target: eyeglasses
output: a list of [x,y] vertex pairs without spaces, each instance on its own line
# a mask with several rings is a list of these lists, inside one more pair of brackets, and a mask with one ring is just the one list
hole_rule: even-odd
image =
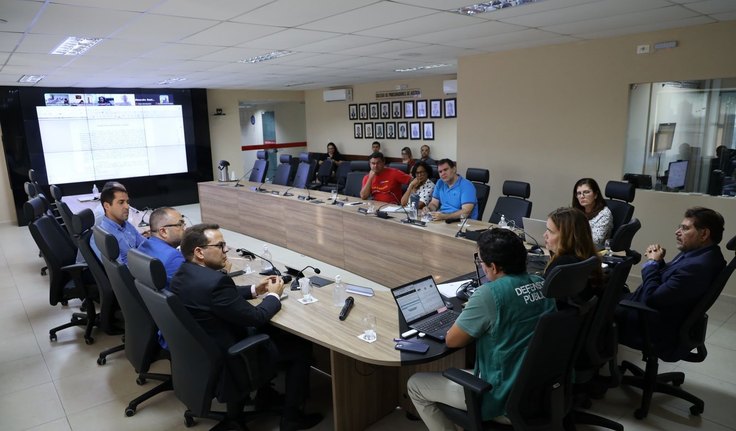
[[223,242],[225,241],[214,244],[208,244],[200,246],[202,248],[211,247],[215,247],[220,248],[223,253],[227,251],[225,250],[228,249],[226,242]]
[[169,224],[161,226],[163,227],[185,227],[187,223],[185,219],[181,219],[178,223],[174,224]]
[[681,224],[676,226],[676,231],[679,231],[686,232],[694,228],[697,229],[694,225],[687,225]]
[[578,191],[576,192],[576,196],[580,197],[581,196],[587,196],[591,194],[592,192],[592,190],[581,190],[583,191]]

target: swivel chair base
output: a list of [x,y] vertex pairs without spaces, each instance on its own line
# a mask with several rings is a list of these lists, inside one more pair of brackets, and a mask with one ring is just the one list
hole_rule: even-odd
[[135,415],[138,405],[158,394],[166,391],[173,390],[173,383],[170,375],[155,373],[140,373],[136,381],[137,384],[142,385],[146,383],[146,379],[158,380],[162,382],[150,390],[133,399],[128,405],[125,410],[125,414],[127,417],[131,417]]
[[97,316],[95,310],[94,304],[85,300],[82,305],[81,309],[86,310],[86,312],[73,313],[70,322],[53,328],[49,331],[49,338],[52,342],[57,341],[57,337],[56,332],[68,328],[79,326],[85,326],[84,340],[86,344],[90,345],[94,343],[94,339],[91,334],[93,329],[97,322]]

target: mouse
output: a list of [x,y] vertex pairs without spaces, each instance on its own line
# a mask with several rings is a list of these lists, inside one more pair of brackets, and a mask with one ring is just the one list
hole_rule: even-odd
[[450,301],[445,301],[445,306],[449,309],[453,309],[454,306],[453,305]]
[[544,254],[543,250],[542,249],[539,245],[534,245],[529,249],[529,253],[538,254]]

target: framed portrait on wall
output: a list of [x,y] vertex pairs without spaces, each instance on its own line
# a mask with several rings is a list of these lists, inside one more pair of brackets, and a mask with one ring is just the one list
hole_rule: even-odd
[[410,129],[410,139],[413,140],[420,140],[421,138],[421,126],[420,122],[411,122],[409,123]]
[[369,122],[365,122],[367,123],[364,123],[364,136],[366,139],[370,139],[374,138],[374,136],[373,123]]
[[419,100],[417,101],[416,102],[416,117],[419,118],[427,118],[428,114],[427,110],[428,104],[427,100]]
[[373,129],[375,139],[384,139],[385,135],[384,134],[384,123],[382,122],[376,122],[374,125],[374,131]]
[[396,123],[394,122],[387,122],[385,126],[385,138],[388,139],[396,139]]
[[404,118],[414,118],[414,101],[412,100],[410,101],[405,101],[403,102],[404,106]]
[[390,103],[388,102],[381,102],[380,105],[380,118],[383,119],[389,119],[391,118],[390,109]]
[[357,104],[350,104],[349,107],[349,119],[352,120],[357,120],[358,118],[358,111]]
[[456,98],[453,98],[449,99],[444,99],[444,117],[447,118],[456,118],[457,115],[456,110]]
[[392,111],[392,118],[395,119],[401,119],[402,117],[402,102],[400,101],[395,101],[391,103]]
[[433,120],[428,122],[423,122],[422,125],[422,139],[425,140],[434,140],[434,124]]
[[442,116],[442,100],[440,99],[433,99],[431,100],[430,101],[430,118],[441,118]]
[[368,118],[368,105],[366,104],[359,104],[359,119],[362,120],[367,120]]
[[379,117],[379,110],[378,112],[379,107],[378,103],[370,103],[369,105],[369,109],[370,119],[378,119]]
[[397,125],[397,135],[398,139],[408,139],[408,123],[406,122],[398,122]]
[[362,139],[363,137],[363,124],[359,122],[355,122],[357,123],[354,123],[354,138],[357,139]]

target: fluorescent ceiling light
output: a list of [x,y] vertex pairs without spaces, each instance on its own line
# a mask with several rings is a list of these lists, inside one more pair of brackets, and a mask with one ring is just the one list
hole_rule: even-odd
[[186,78],[182,77],[173,77],[161,81],[156,84],[159,85],[167,85],[178,82],[186,80]]
[[20,83],[36,83],[45,78],[45,75],[24,75],[17,81]]
[[433,65],[419,66],[408,68],[399,69],[395,69],[395,72],[411,72],[420,70],[424,70],[437,68],[448,67],[452,65],[450,64],[435,64]]
[[88,38],[71,36],[65,40],[51,52],[51,54],[62,55],[81,55],[103,40],[100,38]]
[[271,60],[293,54],[295,52],[283,50],[281,51],[276,51],[266,54],[262,55],[241,60],[237,61],[240,63],[251,63],[253,64]]
[[454,12],[464,15],[472,16],[477,14],[489,12],[505,8],[517,6],[525,4],[538,2],[542,0],[494,0],[491,1],[479,3],[452,10]]

